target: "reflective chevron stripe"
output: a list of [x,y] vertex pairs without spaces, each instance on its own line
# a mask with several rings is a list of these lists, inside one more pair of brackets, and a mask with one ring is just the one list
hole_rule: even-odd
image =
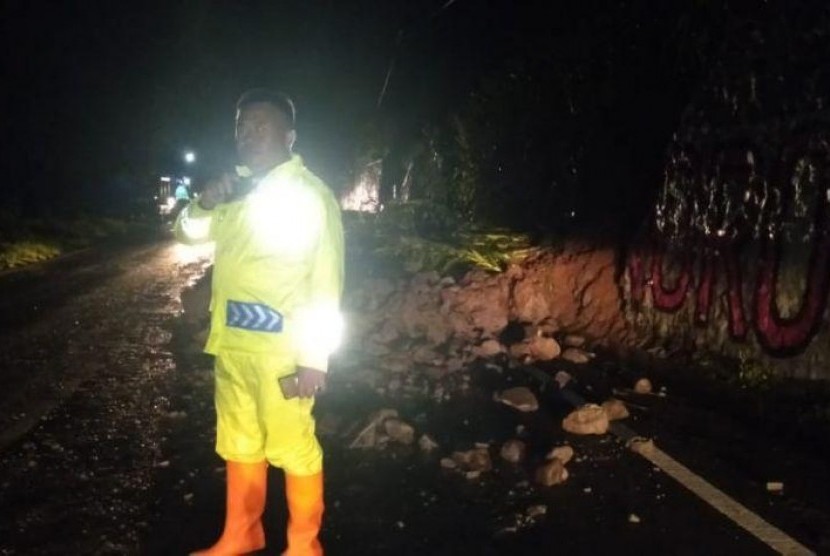
[[281,332],[283,327],[283,317],[279,312],[263,304],[233,301],[229,300],[227,304],[226,325],[230,327],[246,329],[247,330],[277,333]]

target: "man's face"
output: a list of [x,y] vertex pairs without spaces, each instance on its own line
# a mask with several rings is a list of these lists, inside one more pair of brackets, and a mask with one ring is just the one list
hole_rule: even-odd
[[250,103],[237,113],[236,122],[236,141],[237,149],[241,162],[255,173],[266,171],[290,158],[291,149],[295,135],[285,115],[278,109],[269,103],[265,102]]

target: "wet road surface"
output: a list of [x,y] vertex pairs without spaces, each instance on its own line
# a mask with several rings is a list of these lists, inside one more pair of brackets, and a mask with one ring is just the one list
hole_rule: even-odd
[[[0,276],[0,408],[0,511],[0,554],[182,554],[213,542],[223,521],[224,484],[222,462],[213,452],[212,362],[195,348],[192,329],[179,318],[181,289],[203,273],[206,262],[186,249],[166,243],[103,253],[91,252],[22,272]],[[574,554],[767,554],[771,550],[611,437],[577,437],[563,433],[558,423],[571,407],[553,391],[540,392],[541,410],[526,415],[492,401],[492,390],[523,383],[539,392],[539,383],[520,369],[488,367],[471,368],[472,388],[439,402],[418,384],[406,394],[380,394],[356,377],[372,361],[347,353],[333,366],[329,391],[317,403],[321,439],[326,450],[327,512],[323,538],[328,554],[547,554],[559,551]],[[630,427],[657,438],[660,445],[760,514],[813,548],[830,550],[825,526],[829,499],[809,479],[820,479],[826,467],[817,459],[770,449],[775,443],[671,392],[668,398],[635,399]],[[384,449],[348,450],[350,435],[376,408],[393,407],[421,433],[429,433],[440,445],[433,454],[424,454],[415,446],[388,446]],[[551,446],[569,442],[577,452],[567,483],[547,489],[533,485],[533,470]],[[476,442],[490,444],[495,468],[474,481],[440,467],[439,459],[453,451],[471,448]],[[267,554],[278,554],[283,544],[285,514],[280,473],[272,471],[266,516]],[[614,373],[615,361],[599,361],[591,371],[571,368],[583,395],[603,397],[624,376]],[[521,427],[529,449],[528,461],[517,466],[498,460],[498,447]],[[789,484],[786,496],[769,495],[762,484],[774,474]],[[528,517],[532,506],[546,506],[545,516]],[[772,470],[746,463],[766,457]]]

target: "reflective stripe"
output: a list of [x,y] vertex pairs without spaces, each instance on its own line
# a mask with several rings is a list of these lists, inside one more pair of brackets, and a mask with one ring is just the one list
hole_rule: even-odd
[[283,326],[283,318],[282,314],[266,305],[257,303],[249,303],[227,300],[226,325],[229,327],[240,328],[253,331],[258,331],[276,333],[282,332]]

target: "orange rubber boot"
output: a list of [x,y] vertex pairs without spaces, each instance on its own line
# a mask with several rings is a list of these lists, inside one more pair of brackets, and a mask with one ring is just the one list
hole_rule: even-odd
[[226,461],[227,482],[226,515],[224,530],[219,540],[210,548],[192,553],[192,556],[227,556],[244,554],[265,548],[265,538],[261,520],[265,505],[267,485],[267,471],[268,467],[266,462],[246,463]]
[[289,512],[289,520],[287,530],[287,548],[282,556],[323,556],[323,549],[317,537],[321,525],[324,508],[323,493],[323,472],[308,476],[285,475],[286,481],[286,495]]

